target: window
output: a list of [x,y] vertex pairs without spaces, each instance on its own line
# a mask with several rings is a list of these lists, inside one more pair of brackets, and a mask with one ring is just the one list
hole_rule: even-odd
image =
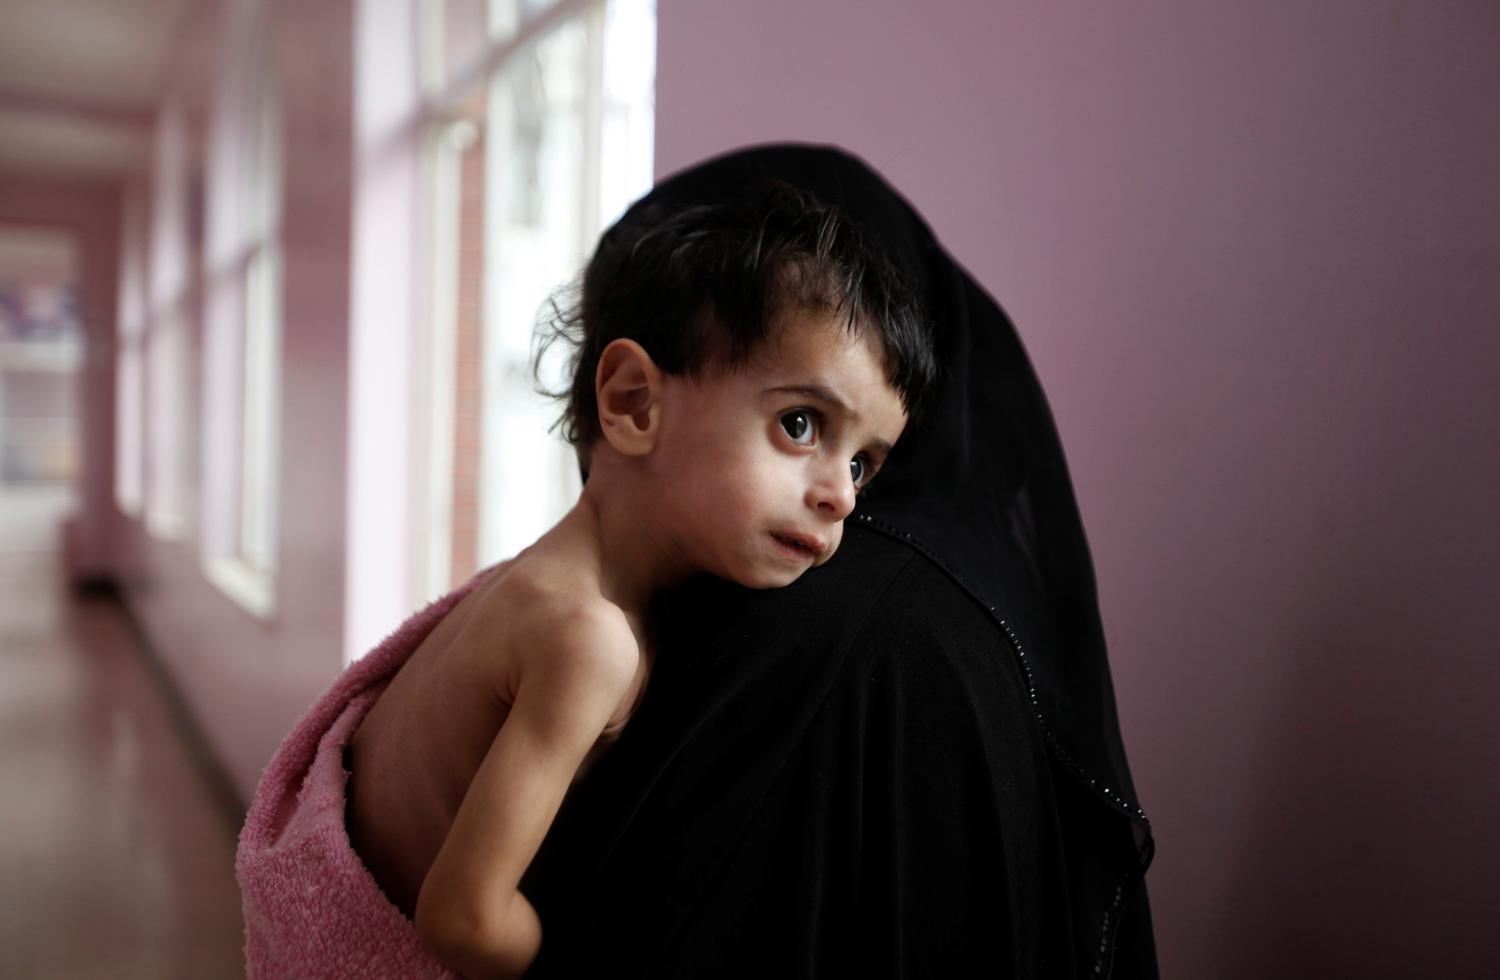
[[[531,543],[570,507],[580,490],[574,453],[551,427],[559,406],[536,393],[530,371],[533,330],[551,295],[574,280],[603,229],[650,186],[656,14],[653,1],[427,0],[425,11],[422,75],[429,94],[430,135],[427,154],[430,260],[427,278],[428,339],[426,501],[427,593],[436,594]],[[559,388],[561,364],[546,365],[545,386]]]
[[186,529],[189,490],[187,484],[188,424],[192,409],[188,398],[190,206],[186,125],[180,105],[173,101],[165,103],[158,117],[152,192],[153,211],[149,240],[150,270],[144,356],[147,421],[145,498],[147,530],[164,540],[180,539]]
[[203,435],[204,483],[202,555],[206,576],[249,611],[264,618],[274,613],[280,413],[281,341],[281,130],[278,94],[265,7],[249,7],[239,15],[253,19],[238,36],[246,39],[232,55],[219,96],[216,131],[210,135],[211,194],[208,217],[204,376],[205,427]]
[[251,104],[252,122],[246,185],[246,250],[243,273],[243,315],[242,352],[244,369],[239,492],[241,504],[238,526],[238,557],[252,572],[269,579],[274,570],[279,413],[281,280],[281,255],[279,243],[280,177],[279,125],[273,75],[267,70],[261,72]]
[[121,276],[118,295],[118,329],[116,397],[116,442],[115,497],[122,512],[133,517],[141,517],[144,497],[144,410],[145,338],[147,321],[147,286],[145,274],[145,255],[147,240],[144,185],[132,184],[125,193],[121,232]]

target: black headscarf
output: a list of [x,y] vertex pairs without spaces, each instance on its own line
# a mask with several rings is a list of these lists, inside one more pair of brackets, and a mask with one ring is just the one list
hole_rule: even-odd
[[[1155,976],[1154,948],[1142,877],[1153,853],[1149,825],[1135,795],[1119,730],[1090,554],[1055,423],[1016,330],[996,301],[946,252],[914,209],[864,162],[829,146],[769,145],[724,155],[667,178],[620,220],[640,220],[645,205],[672,208],[721,199],[753,181],[770,178],[797,185],[841,209],[913,282],[936,331],[940,386],[859,504],[838,556],[788,589],[753,594],[721,582],[699,582],[662,602],[666,632],[651,690],[621,741],[569,799],[527,880],[548,936],[537,970],[543,976],[606,966],[629,976],[722,975],[770,970],[779,975],[820,975],[880,947],[862,967],[889,976],[944,975],[937,965],[1048,976]],[[787,900],[801,918],[774,926],[752,909]],[[936,777],[933,769],[962,770],[977,758],[967,782]],[[971,934],[985,927],[1007,937],[992,943]],[[926,814],[926,806],[961,811],[952,816]],[[871,859],[875,840],[894,856]],[[626,926],[609,910],[623,902]],[[858,847],[842,838],[857,825]]]

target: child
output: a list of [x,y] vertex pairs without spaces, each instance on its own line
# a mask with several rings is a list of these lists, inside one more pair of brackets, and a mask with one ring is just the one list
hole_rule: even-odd
[[354,850],[436,959],[467,976],[520,976],[541,946],[541,923],[518,886],[572,782],[616,738],[641,700],[653,662],[652,597],[691,576],[706,572],[755,589],[784,586],[833,556],[856,495],[879,470],[933,371],[924,326],[893,272],[836,212],[787,185],[767,183],[730,202],[660,213],[635,209],[606,235],[586,272],[580,304],[562,324],[577,331],[573,381],[563,421],[588,473],[580,500],[560,522],[519,555],[481,574],[411,651],[348,738],[347,829]]

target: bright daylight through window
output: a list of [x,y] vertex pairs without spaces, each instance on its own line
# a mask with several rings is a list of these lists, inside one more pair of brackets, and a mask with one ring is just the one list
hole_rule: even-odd
[[[530,372],[533,330],[554,292],[576,276],[600,234],[651,183],[656,10],[653,0],[601,0],[547,3],[523,0],[433,0],[426,8],[422,69],[434,115],[428,154],[431,256],[428,281],[430,426],[426,577],[429,594],[445,591],[485,565],[515,553],[557,520],[576,497],[579,486],[575,454],[550,427],[558,406],[536,394]],[[544,364],[544,383],[556,387],[562,365]]]

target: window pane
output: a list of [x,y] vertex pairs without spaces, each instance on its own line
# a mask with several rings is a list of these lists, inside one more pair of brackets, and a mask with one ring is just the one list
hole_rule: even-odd
[[148,259],[149,280],[145,378],[148,415],[146,500],[148,529],[160,538],[179,538],[185,530],[190,415],[187,287],[191,278],[193,185],[186,112],[179,102],[168,102],[159,113],[151,191],[152,213]]
[[149,477],[147,484],[148,528],[160,538],[178,538],[184,531],[187,434],[186,427],[190,408],[187,396],[187,371],[189,363],[184,312],[179,303],[160,313],[148,337],[147,387],[150,409]]
[[585,90],[589,49],[586,23],[577,19],[563,24],[513,59],[492,83],[488,116],[489,150],[486,274],[487,295],[483,383],[484,392],[479,557],[481,564],[507,557],[529,544],[561,516],[577,492],[576,464],[571,451],[550,428],[556,405],[535,393],[528,368],[536,318],[551,293],[575,275],[583,257],[585,233]]
[[144,478],[144,386],[143,341],[147,320],[146,248],[147,244],[145,190],[142,184],[131,183],[124,194],[121,227],[121,268],[118,295],[118,346],[117,350],[115,487],[116,499],[123,512],[137,517],[142,509]]
[[[502,49],[509,53],[488,84],[453,96],[434,125],[431,157],[429,310],[430,394],[427,579],[432,595],[468,577],[478,567],[514,554],[548,528],[577,498],[579,483],[574,452],[552,428],[561,406],[536,392],[530,364],[536,322],[554,296],[565,306],[571,297],[559,290],[573,284],[601,229],[650,186],[654,71],[655,6],[653,0],[614,0],[569,7],[566,17],[517,50],[506,47],[518,27],[558,6],[547,0],[488,0],[490,51],[474,55],[476,66]],[[553,391],[565,387],[567,351],[559,344],[543,371],[542,384]],[[459,7],[443,7],[447,31],[457,23]]]
[[125,514],[138,515],[142,506],[144,477],[143,470],[143,426],[144,368],[140,339],[121,338],[117,361],[116,428],[116,500]]
[[602,131],[599,199],[601,229],[613,223],[634,200],[646,192],[652,184],[654,129],[654,84],[656,28],[654,0],[612,0],[608,5],[604,30]]
[[503,41],[512,36],[522,24],[549,8],[557,5],[557,0],[490,0],[489,5],[490,16],[489,23],[489,33],[492,40]]
[[275,506],[279,419],[280,309],[280,260],[278,248],[266,245],[254,253],[247,268],[244,349],[244,389],[243,438],[240,554],[243,562],[256,572],[269,575],[274,570]]

